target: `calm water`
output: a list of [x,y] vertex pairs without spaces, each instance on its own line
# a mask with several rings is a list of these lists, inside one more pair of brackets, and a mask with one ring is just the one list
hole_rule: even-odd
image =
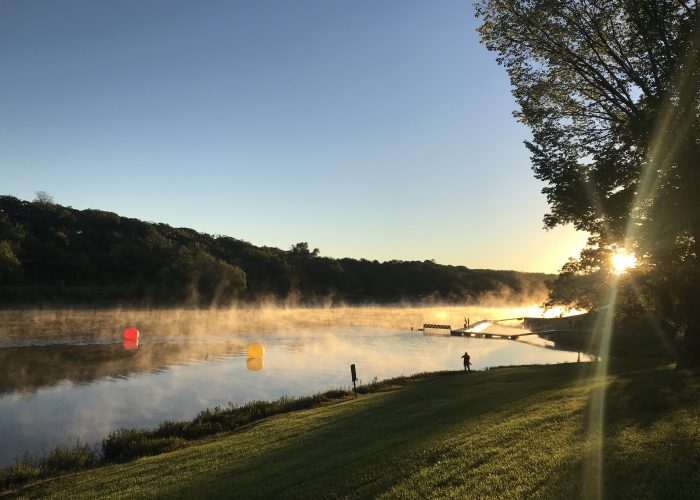
[[[275,399],[283,395],[306,395],[332,388],[351,386],[349,365],[355,362],[360,382],[426,371],[462,369],[460,355],[469,350],[474,369],[515,364],[575,362],[579,354],[547,348],[544,341],[530,338],[536,345],[523,342],[430,335],[404,328],[363,324],[378,311],[354,310],[362,324],[347,324],[345,312],[339,322],[336,311],[325,317],[317,311],[299,321],[286,320],[283,327],[269,325],[246,331],[239,322],[235,327],[220,318],[204,326],[202,313],[196,311],[189,328],[172,329],[173,323],[182,326],[183,317],[168,323],[174,316],[139,318],[147,326],[137,349],[125,349],[121,339],[121,324],[115,326],[115,313],[81,313],[57,318],[45,312],[31,317],[25,312],[4,318],[0,338],[0,465],[8,465],[27,451],[41,451],[59,443],[73,444],[76,439],[94,444],[119,427],[152,427],[164,420],[190,419],[204,408],[261,399]],[[401,311],[400,320],[445,320],[445,308]],[[254,342],[266,347],[263,360],[248,359],[247,347]],[[449,311],[454,321],[465,309]],[[123,323],[134,324],[133,317]]]

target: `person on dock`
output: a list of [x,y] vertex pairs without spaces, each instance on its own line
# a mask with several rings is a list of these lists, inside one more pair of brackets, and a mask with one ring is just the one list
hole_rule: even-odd
[[470,365],[471,367],[470,357],[468,353],[469,352],[465,352],[463,356],[462,355],[463,360],[464,368],[465,371],[470,372]]

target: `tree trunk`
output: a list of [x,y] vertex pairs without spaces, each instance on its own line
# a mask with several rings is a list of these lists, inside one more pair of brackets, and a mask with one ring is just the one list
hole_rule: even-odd
[[681,369],[692,368],[700,366],[700,322],[696,317],[689,320],[680,347],[677,367]]
[[692,269],[692,277],[685,297],[686,299],[683,305],[685,324],[685,332],[680,346],[678,362],[677,364],[678,368],[691,368],[700,366],[700,226],[696,225],[693,229],[695,260],[695,264]]

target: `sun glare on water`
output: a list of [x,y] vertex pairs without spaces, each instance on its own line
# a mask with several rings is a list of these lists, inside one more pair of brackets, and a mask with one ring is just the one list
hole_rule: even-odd
[[632,253],[628,253],[623,250],[618,250],[612,257],[612,263],[613,273],[617,275],[623,274],[627,271],[636,267],[637,265],[637,260],[636,256]]

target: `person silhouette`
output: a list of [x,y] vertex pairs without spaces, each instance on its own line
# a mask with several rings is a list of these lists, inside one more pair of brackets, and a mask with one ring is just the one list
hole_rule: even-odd
[[469,372],[471,371],[470,368],[471,363],[470,362],[470,357],[468,353],[469,352],[465,352],[463,356],[461,356],[463,359],[464,369]]

